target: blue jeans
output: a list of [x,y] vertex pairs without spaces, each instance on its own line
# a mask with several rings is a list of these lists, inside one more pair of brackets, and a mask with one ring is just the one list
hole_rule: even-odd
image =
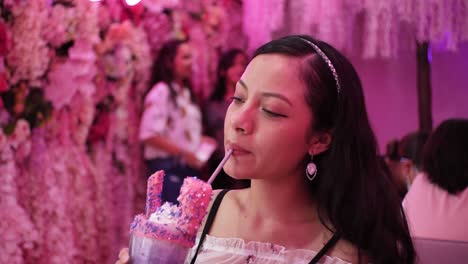
[[169,157],[167,158],[161,158],[146,160],[146,164],[149,169],[149,173],[148,176],[159,170],[165,170],[165,175],[163,185],[162,198],[163,202],[167,201],[176,204],[178,204],[177,200],[184,178],[188,176],[200,176],[200,172],[186,165],[181,163],[179,159],[174,157]]

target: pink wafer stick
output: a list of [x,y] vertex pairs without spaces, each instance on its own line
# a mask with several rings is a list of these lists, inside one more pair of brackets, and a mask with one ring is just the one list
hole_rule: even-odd
[[232,149],[229,149],[225,155],[225,156],[213,173],[210,177],[208,181],[207,182],[208,184],[212,184],[212,183],[218,175],[221,170],[222,169],[224,165],[230,157],[232,155],[233,151]]
[[164,175],[164,171],[161,170],[156,172],[150,176],[147,182],[147,186],[146,209],[146,215],[148,216],[154,212],[160,207],[162,202],[161,198],[163,181]]

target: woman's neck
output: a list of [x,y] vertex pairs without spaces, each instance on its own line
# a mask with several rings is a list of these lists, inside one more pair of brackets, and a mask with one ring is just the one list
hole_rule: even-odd
[[291,180],[292,176],[282,181],[278,181],[274,179],[270,180],[251,180],[251,188],[247,189],[245,195],[245,204],[249,204],[246,208],[246,212],[251,217],[259,219],[275,219],[280,222],[298,222],[317,220],[316,205],[311,194],[308,190],[308,182],[305,178],[295,177],[299,180]]
[[185,84],[184,79],[176,78],[175,80],[174,78],[174,83],[178,85],[180,88],[183,88]]

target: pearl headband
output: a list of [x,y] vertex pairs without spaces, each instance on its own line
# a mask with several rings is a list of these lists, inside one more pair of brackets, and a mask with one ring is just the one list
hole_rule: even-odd
[[332,73],[336,83],[337,92],[339,95],[341,88],[340,83],[339,81],[337,72],[335,68],[330,60],[322,50],[316,45],[310,41],[306,39],[300,37],[298,38],[308,43],[322,59],[326,62]]

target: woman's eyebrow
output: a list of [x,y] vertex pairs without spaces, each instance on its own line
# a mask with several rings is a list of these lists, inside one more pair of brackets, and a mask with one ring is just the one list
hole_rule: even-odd
[[289,99],[285,96],[281,94],[277,93],[267,92],[263,92],[261,95],[264,97],[273,97],[281,100],[285,102],[291,106],[293,106],[293,105]]
[[[265,92],[261,93],[261,96],[266,97],[273,97],[281,100],[284,101],[291,106],[293,106],[292,102],[285,96],[281,94],[277,93],[268,92]],[[241,79],[238,82],[242,88],[243,87],[246,90],[248,90],[248,87],[245,82]]]
[[244,81],[241,79],[239,79],[238,83],[246,90],[248,90],[248,88]]

